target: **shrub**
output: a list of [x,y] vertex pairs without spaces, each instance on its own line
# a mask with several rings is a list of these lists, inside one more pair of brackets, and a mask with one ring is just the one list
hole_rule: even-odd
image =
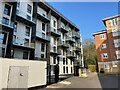
[[88,65],[88,69],[89,68],[91,72],[96,72],[96,65]]

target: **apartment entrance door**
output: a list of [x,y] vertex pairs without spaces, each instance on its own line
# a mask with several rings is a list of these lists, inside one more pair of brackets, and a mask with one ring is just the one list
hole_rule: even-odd
[[9,88],[15,88],[19,89],[20,88],[27,89],[28,87],[28,68],[30,67],[26,66],[10,66],[9,71],[8,80],[8,90],[9,90]]

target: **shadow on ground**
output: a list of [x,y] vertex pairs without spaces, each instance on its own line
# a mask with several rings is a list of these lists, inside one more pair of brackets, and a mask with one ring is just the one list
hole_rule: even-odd
[[120,75],[116,74],[98,74],[99,81],[101,85],[101,86],[103,89],[104,90],[108,89],[109,90],[120,90]]

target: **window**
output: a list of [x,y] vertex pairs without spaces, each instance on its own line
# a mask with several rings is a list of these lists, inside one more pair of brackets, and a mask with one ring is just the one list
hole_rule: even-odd
[[65,66],[63,66],[63,73],[65,73]]
[[57,57],[57,62],[59,65],[60,59],[60,57]]
[[2,48],[2,57],[5,57],[5,48]]
[[56,52],[57,52],[57,51],[56,47],[53,47],[53,51]]
[[102,56],[104,58],[108,58],[108,54],[107,53],[103,53]]
[[116,47],[120,47],[120,39],[115,39],[114,42],[114,46]]
[[28,4],[27,7],[27,11],[30,15],[32,11],[32,6]]
[[41,54],[41,58],[44,58],[44,54]]
[[66,73],[68,73],[68,67],[66,67]]
[[53,64],[56,64],[56,57],[53,57]]
[[45,33],[42,33],[42,38],[46,39],[45,38]]
[[53,20],[53,27],[56,27],[56,22],[57,21]]
[[6,25],[9,25],[9,19],[4,17],[3,18],[2,23]]
[[23,54],[23,59],[28,59],[28,53],[29,55],[28,51],[24,51]]
[[120,59],[120,50],[119,50],[117,51],[116,52],[116,59]]
[[17,22],[15,22],[14,27],[14,32],[17,32]]
[[68,65],[68,59],[66,57],[66,65]]
[[4,10],[4,14],[10,16],[11,8],[11,6],[7,4],[5,4]]
[[71,66],[71,73],[73,73],[73,68]]
[[2,33],[4,32],[0,33],[0,43],[2,44],[6,44],[7,34],[8,33]]
[[56,45],[56,38],[54,38],[54,45]]
[[101,47],[103,49],[107,48],[106,47],[106,44],[102,44]]
[[101,34],[100,37],[102,39],[104,39],[104,34]]
[[24,41],[24,45],[27,46],[29,46],[29,39],[25,39]]
[[30,27],[26,26],[25,34],[26,36],[30,36]]
[[115,36],[120,36],[120,28],[116,28],[112,29],[112,35]]
[[63,58],[63,63],[65,66],[65,58]]
[[116,19],[112,19],[111,22],[111,26],[115,26],[118,25],[118,18],[114,18]]
[[72,64],[72,60],[70,60],[71,66]]
[[45,44],[43,42],[41,45],[41,51],[44,52],[45,50]]
[[113,67],[117,67],[117,62],[113,61],[112,60],[112,65]]
[[45,31],[45,23],[42,23],[42,30]]
[[21,1],[17,0],[17,8],[21,7],[20,6],[20,2]]
[[104,63],[104,67],[105,69],[109,69],[110,67],[109,68],[109,63]]

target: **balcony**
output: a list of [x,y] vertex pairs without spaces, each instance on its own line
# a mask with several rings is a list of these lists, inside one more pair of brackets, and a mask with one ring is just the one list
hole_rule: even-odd
[[64,27],[66,26],[60,26],[58,29],[62,32],[67,33],[68,31],[69,30]]
[[79,47],[73,47],[72,50],[77,52],[81,52],[81,48]]
[[21,21],[21,22],[29,25],[33,25],[36,24],[36,19],[31,16],[26,13],[28,12],[24,12],[20,10],[17,10],[16,15],[17,15],[16,19],[19,21]]
[[69,44],[65,42],[61,41],[58,42],[58,47],[67,48],[69,48]]
[[61,36],[61,32],[54,28],[50,27],[49,32],[52,33],[50,34],[54,36],[59,37]]
[[48,15],[43,14],[39,11],[37,11],[37,18],[46,23],[49,22],[50,22],[50,17],[46,16]]
[[71,59],[76,58],[76,54],[73,52],[67,52],[66,57],[67,55],[67,58]]
[[13,45],[22,47],[29,48],[33,48],[34,49],[35,48],[35,44],[30,42],[28,43],[29,42],[25,43],[24,40],[25,39],[16,39],[14,40],[13,41]]
[[75,39],[71,37],[67,37],[66,41],[69,41],[71,43],[75,43]]
[[48,41],[50,41],[50,37],[47,35],[42,35],[42,33],[40,31],[36,31],[36,36],[37,38],[42,40],[50,42]]
[[56,48],[57,47],[51,47],[50,52],[51,54],[56,55],[61,55],[61,50]]
[[0,18],[0,23],[2,26],[2,30],[4,28],[13,29],[14,27],[14,22],[13,22],[9,20],[3,19],[5,18]]
[[80,39],[80,33],[78,32],[73,32],[72,37],[75,37],[76,39]]

